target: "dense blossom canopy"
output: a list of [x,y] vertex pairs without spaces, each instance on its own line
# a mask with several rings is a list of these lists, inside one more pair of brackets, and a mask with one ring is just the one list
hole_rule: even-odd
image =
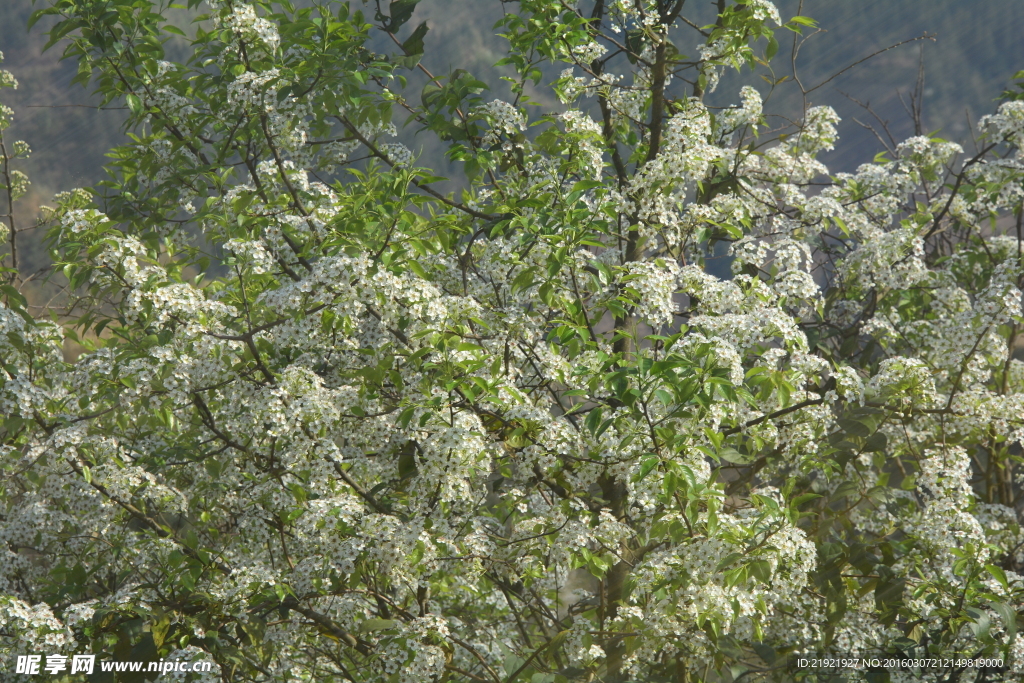
[[[979,124],[977,154],[935,137],[916,135],[852,173],[831,173],[816,156],[838,144],[836,112],[809,104],[787,130],[769,130],[759,90],[746,85],[726,109],[706,103],[726,69],[761,68],[813,21],[783,18],[768,0],[718,0],[717,23],[703,27],[686,17],[683,0],[509,2],[498,30],[507,41],[508,98],[495,98],[466,70],[438,76],[421,64],[427,25],[411,29],[417,0],[372,4],[206,0],[184,61],[167,61],[162,42],[178,33],[153,0],[51,0],[52,35],[107,98],[130,108],[131,143],[113,151],[109,181],[92,192],[68,192],[47,215],[56,275],[68,281],[68,309],[50,318],[28,315],[12,226],[0,317],[0,658],[35,652],[214,661],[213,672],[193,680],[368,683],[781,680],[793,675],[792,654],[878,652],[998,658],[1000,666],[963,671],[957,681],[1019,681],[1024,673],[1021,443],[1024,438],[1024,365],[1014,354],[1021,332],[1024,101],[1009,98]],[[469,180],[454,194],[395,136],[402,121],[439,139]],[[0,146],[8,204],[25,188],[12,166],[27,147]],[[707,265],[727,247],[732,274]],[[935,667],[922,680],[954,680]],[[0,107],[0,133],[13,113]],[[69,339],[86,351],[66,356]]]

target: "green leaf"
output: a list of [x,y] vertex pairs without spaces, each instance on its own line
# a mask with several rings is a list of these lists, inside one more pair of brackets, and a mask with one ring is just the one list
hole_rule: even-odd
[[749,564],[749,574],[755,579],[763,583],[768,583],[771,579],[771,568],[769,562],[766,560],[758,560]]
[[842,482],[832,495],[831,500],[836,501],[840,500],[845,497],[858,495],[860,491],[860,488],[857,482],[851,480],[847,480]]
[[1005,571],[1000,567],[992,564],[988,564],[984,567],[1005,589],[1009,589],[1007,577]]
[[404,409],[400,415],[397,421],[402,429],[406,429],[408,426],[415,412],[415,407],[411,406]]
[[966,611],[973,621],[968,625],[974,633],[976,638],[983,641],[990,638],[991,620],[987,612],[973,608],[967,607]]
[[392,0],[389,7],[390,20],[386,26],[386,30],[391,33],[397,32],[411,18],[414,11],[419,0]]
[[137,95],[129,93],[126,97],[127,104],[132,113],[136,115],[141,114],[143,107],[141,100]]
[[859,420],[847,419],[839,419],[838,424],[841,429],[848,434],[859,437],[866,437],[870,435],[872,431],[869,427]]
[[513,294],[522,290],[527,289],[535,284],[534,275],[536,272],[536,267],[531,267],[520,272],[513,280],[511,284],[511,290]]
[[764,662],[770,666],[774,664],[777,658],[777,653],[771,646],[761,643],[753,643],[752,647],[756,653]]
[[791,18],[789,23],[794,23],[806,26],[813,27],[817,27],[817,22],[813,18],[805,16],[795,16]]
[[424,39],[429,29],[425,21],[419,24],[411,36],[402,43],[402,47],[406,54],[412,56],[422,55],[424,52]]
[[875,597],[877,606],[881,609],[885,609],[886,606],[902,604],[904,593],[906,586],[906,579],[891,576],[879,580],[875,590]]
[[54,14],[57,10],[50,8],[46,8],[33,11],[30,16],[27,25],[27,29],[31,29],[43,16]]
[[403,446],[398,458],[398,473],[401,480],[409,479],[415,476],[418,472],[418,468],[415,456],[415,444],[410,441]]
[[158,649],[163,644],[170,626],[170,618],[165,616],[150,624],[150,631],[155,645]]
[[367,619],[360,623],[359,628],[360,632],[370,632],[396,628],[399,623],[395,620],[391,619],[371,618],[372,619]]
[[887,436],[882,432],[877,432],[866,439],[863,449],[864,452],[880,452],[884,451],[887,445]]
[[795,509],[799,508],[804,503],[822,497],[820,494],[810,493],[804,493],[792,499],[790,506]]
[[716,568],[717,571],[722,571],[745,557],[744,553],[734,552],[728,555],[719,562]]
[[548,654],[554,656],[563,645],[566,639],[569,634],[569,630],[562,630],[552,638],[548,646]]
[[631,63],[636,64],[638,60],[638,56],[643,52],[643,44],[645,35],[643,29],[633,29],[626,32],[626,47],[628,51],[627,56]]
[[632,481],[635,483],[641,481],[652,471],[658,466],[661,461],[660,457],[653,455],[645,458],[642,462],[640,470],[635,474]]
[[1005,626],[1005,643],[1012,643],[1015,637],[1017,630],[1017,616],[1016,609],[1010,605],[1004,602],[994,602],[989,605],[1000,617]]
[[757,458],[753,455],[748,453],[743,453],[731,447],[724,447],[718,452],[721,459],[734,464],[743,465],[749,465]]

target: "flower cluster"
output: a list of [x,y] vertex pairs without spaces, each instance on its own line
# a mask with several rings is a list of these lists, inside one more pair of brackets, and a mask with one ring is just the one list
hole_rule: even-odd
[[280,44],[280,37],[277,26],[271,21],[263,17],[257,15],[256,8],[252,5],[239,2],[233,2],[224,13],[217,15],[221,24],[244,39],[254,39],[260,41],[271,51],[276,50]]

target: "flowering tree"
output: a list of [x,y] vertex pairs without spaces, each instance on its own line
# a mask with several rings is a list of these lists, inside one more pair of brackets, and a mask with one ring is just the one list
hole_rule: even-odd
[[[208,0],[183,63],[164,61],[163,41],[179,30],[153,0],[52,0],[53,36],[107,98],[129,106],[132,142],[113,151],[109,180],[94,192],[65,194],[50,217],[53,258],[73,297],[64,315],[41,321],[27,314],[17,267],[6,269],[0,320],[0,653],[91,653],[121,659],[211,659],[221,681],[498,682],[779,680],[815,674],[793,668],[790,654],[875,651],[997,659],[989,669],[925,668],[925,680],[1019,681],[1024,667],[1020,454],[1024,430],[1024,364],[1013,356],[1021,329],[1024,102],[1011,96],[980,124],[978,153],[934,137],[914,137],[853,173],[831,174],[815,155],[837,143],[835,112],[810,106],[789,130],[767,132],[760,93],[748,86],[723,110],[704,104],[725,69],[769,66],[783,34],[797,36],[810,19],[783,20],[768,0],[718,0],[717,23],[703,28],[685,15],[683,0],[519,0],[502,19],[512,97],[502,102],[464,70],[438,77],[421,64],[426,24],[411,29],[416,0],[353,4]],[[443,193],[426,163],[393,139],[398,115],[443,141],[470,180],[460,194]],[[728,243],[733,275],[719,278],[704,266],[719,243]],[[20,147],[0,147],[8,204],[23,181],[7,172]],[[552,113],[534,103],[544,82],[564,105]],[[395,40],[390,55],[367,47],[379,31]],[[61,354],[66,339],[87,349],[72,362]],[[425,82],[419,97],[404,87],[412,76]]]

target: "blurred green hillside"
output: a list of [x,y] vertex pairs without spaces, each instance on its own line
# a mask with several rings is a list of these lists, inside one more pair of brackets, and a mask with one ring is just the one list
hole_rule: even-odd
[[[804,86],[814,86],[849,64],[900,41],[930,33],[936,40],[914,42],[878,55],[811,93],[812,104],[832,104],[842,117],[840,149],[823,159],[834,170],[849,170],[883,149],[877,138],[854,119],[880,127],[878,121],[842,93],[869,104],[898,140],[914,134],[914,126],[905,109],[916,83],[921,59],[925,68],[922,92],[924,133],[940,129],[944,137],[971,144],[971,130],[978,117],[991,111],[1014,71],[1024,68],[1024,44],[1019,35],[1024,23],[1024,3],[1011,0],[804,0],[783,0],[777,3],[784,18],[800,13],[817,19],[823,31],[809,38],[801,49],[798,63]],[[4,67],[12,71],[22,85],[15,93],[4,93],[17,118],[9,134],[28,142],[34,153],[24,169],[33,183],[31,195],[21,206],[24,222],[59,191],[89,185],[101,180],[105,151],[123,140],[122,113],[115,105],[105,110],[96,109],[98,102],[87,89],[69,84],[75,74],[75,64],[59,62],[60,46],[42,53],[46,40],[43,22],[28,33],[25,28],[31,11],[44,5],[44,0],[0,0],[0,49],[5,55]],[[498,0],[422,0],[409,27],[425,19],[429,26],[424,63],[436,74],[445,74],[456,68],[466,68],[485,81],[497,83],[496,96],[503,90],[492,65],[503,56],[504,41],[494,35],[493,24],[501,17],[502,5]],[[722,107],[734,103],[740,83],[752,83],[766,94],[767,84],[755,75],[727,76],[708,102]],[[769,111],[790,115],[798,111],[799,92],[785,85],[773,97]],[[425,137],[409,132],[407,140],[422,151],[421,162],[437,167],[440,148]],[[713,21],[713,2],[689,0],[689,16],[700,23]],[[776,76],[790,74],[788,33],[776,61]],[[385,51],[390,46],[381,41],[376,50]],[[33,261],[43,257],[36,246]],[[679,45],[682,52],[697,46]]]

